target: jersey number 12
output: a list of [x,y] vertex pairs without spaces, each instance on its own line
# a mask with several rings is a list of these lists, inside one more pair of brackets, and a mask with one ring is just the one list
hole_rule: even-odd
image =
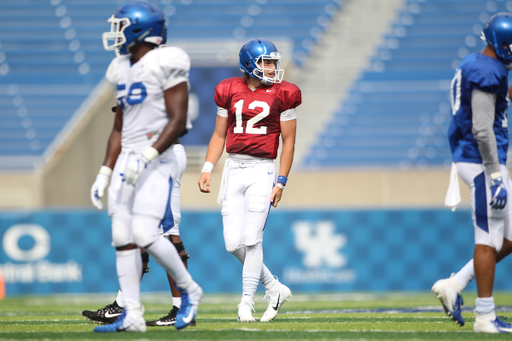
[[[248,109],[252,110],[256,108],[263,108],[262,112],[248,120],[246,124],[246,128],[245,132],[249,134],[267,134],[267,126],[262,126],[255,129],[254,125],[269,115],[270,111],[270,106],[266,102],[260,101],[254,101],[248,105]],[[236,109],[235,113],[236,125],[235,123],[234,133],[236,134],[243,133],[244,131],[242,116],[242,112],[244,100],[240,100],[234,104],[235,109]]]

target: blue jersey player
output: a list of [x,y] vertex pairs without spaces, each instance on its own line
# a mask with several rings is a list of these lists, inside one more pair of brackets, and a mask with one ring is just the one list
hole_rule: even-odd
[[436,282],[432,290],[441,301],[446,312],[455,322],[462,326],[464,322],[460,309],[462,302],[460,293],[470,279],[471,271],[476,279],[478,297],[476,301],[474,331],[488,333],[512,333],[512,326],[496,318],[494,300],[492,294],[496,262],[511,252],[512,235],[510,203],[507,204],[508,193],[512,190],[512,184],[506,165],[509,140],[507,114],[508,71],[512,68],[512,13],[499,13],[492,16],[483,28],[482,38],[488,43],[482,53],[471,54],[461,61],[451,85],[452,117],[448,133],[451,150],[458,174],[469,187],[471,195],[471,205],[475,236],[474,259],[456,275]]

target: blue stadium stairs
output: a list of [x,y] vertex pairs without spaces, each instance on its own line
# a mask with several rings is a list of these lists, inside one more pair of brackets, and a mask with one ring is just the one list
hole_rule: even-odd
[[468,54],[481,51],[486,44],[479,38],[484,23],[496,12],[512,11],[512,1],[454,0],[434,0],[414,1],[408,0],[389,32],[384,36],[367,69],[362,71],[358,79],[306,156],[304,163],[309,168],[382,167],[405,169],[420,169],[447,166],[452,162],[446,135],[451,117],[451,107],[449,94],[450,82],[461,59]]

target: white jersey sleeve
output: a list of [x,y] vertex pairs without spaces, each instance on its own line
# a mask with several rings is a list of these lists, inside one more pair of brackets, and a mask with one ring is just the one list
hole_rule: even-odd
[[187,86],[189,86],[190,59],[187,53],[179,47],[166,47],[165,48],[161,48],[151,51],[153,61],[149,63],[150,71],[157,80],[163,91],[183,82],[187,82]]
[[296,119],[297,117],[296,113],[295,108],[291,108],[293,109],[289,109],[281,113],[280,117],[280,121],[287,121]]
[[218,105],[217,111],[217,115],[221,117],[226,118],[228,117],[228,110],[219,106]]

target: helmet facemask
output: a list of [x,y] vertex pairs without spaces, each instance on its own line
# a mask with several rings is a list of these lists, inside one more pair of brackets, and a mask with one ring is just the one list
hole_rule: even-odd
[[[108,51],[116,50],[116,51],[120,49],[126,42],[126,37],[124,31],[127,27],[131,25],[130,18],[116,18],[113,14],[107,21],[111,24],[111,28],[110,32],[103,33],[102,38],[104,48]],[[110,40],[114,41],[110,46],[109,43]]]
[[[254,63],[254,68],[252,74],[264,84],[269,85],[276,83],[281,83],[284,76],[284,70],[280,68],[281,59],[281,55],[277,52],[272,52],[268,55],[261,55]],[[265,72],[274,72],[274,76],[272,77],[265,75]]]
[[107,21],[112,24],[110,32],[105,32],[102,37],[104,48],[107,50],[115,50],[117,54],[125,55],[130,53],[130,49],[142,42],[147,42],[157,46],[162,42],[165,28],[165,18],[159,9],[155,6],[148,2],[142,1],[131,1],[118,8],[114,14]]

